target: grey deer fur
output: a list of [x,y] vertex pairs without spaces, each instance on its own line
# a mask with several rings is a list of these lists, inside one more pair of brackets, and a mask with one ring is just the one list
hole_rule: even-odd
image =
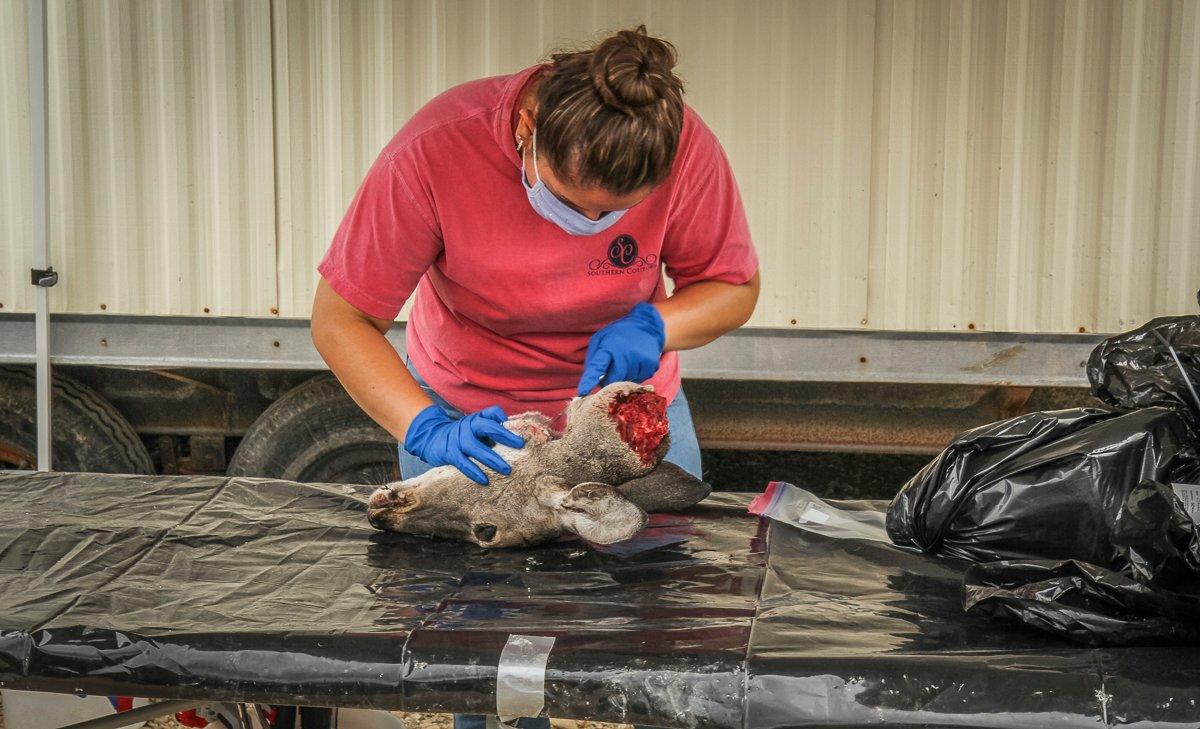
[[710,494],[711,486],[662,459],[669,447],[669,437],[664,437],[647,464],[622,440],[609,409],[616,398],[653,391],[649,387],[623,382],[609,385],[593,395],[573,400],[567,410],[567,423],[562,436],[555,439],[548,418],[537,412],[509,417],[504,426],[527,440],[524,449],[496,446],[496,450],[513,468],[506,477],[487,469],[490,485],[481,487],[450,466],[437,467],[417,477],[385,486],[372,493],[368,506],[369,523],[382,530],[458,539],[486,547],[529,546],[549,541],[568,531],[594,543],[607,544],[630,538],[647,524],[647,512],[685,510]]

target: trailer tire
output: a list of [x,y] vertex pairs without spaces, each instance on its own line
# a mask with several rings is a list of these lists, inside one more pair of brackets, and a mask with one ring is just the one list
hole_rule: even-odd
[[[96,392],[64,375],[52,373],[52,468],[59,471],[144,474],[154,474],[154,466],[148,451],[130,424],[115,408]],[[32,369],[19,367],[0,367],[0,468],[32,468],[36,466],[37,432],[36,375]]]
[[330,483],[379,484],[399,480],[397,442],[361,410],[332,375],[324,374],[302,383],[279,398],[252,424],[236,450],[227,471],[230,476],[262,476],[303,482]]

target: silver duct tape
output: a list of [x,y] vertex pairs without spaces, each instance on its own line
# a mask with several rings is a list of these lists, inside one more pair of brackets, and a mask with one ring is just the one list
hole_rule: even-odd
[[510,635],[499,659],[497,675],[496,704],[498,717],[504,722],[510,722],[518,718],[539,716],[544,708],[545,675],[548,659],[555,642],[553,637]]

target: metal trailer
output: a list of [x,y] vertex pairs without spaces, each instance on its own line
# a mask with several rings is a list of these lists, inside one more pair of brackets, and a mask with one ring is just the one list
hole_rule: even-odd
[[[328,480],[383,476],[391,444],[321,374],[305,328],[315,263],[377,149],[423,101],[456,82],[526,66],[537,53],[640,22],[678,43],[691,103],[721,137],[739,178],[766,274],[762,302],[748,328],[683,358],[702,441],[711,447],[930,453],[964,427],[1026,410],[1083,400],[1082,360],[1101,332],[1125,330],[1154,315],[1189,311],[1200,272],[1200,3],[1087,4],[849,2],[834,4],[716,2],[698,13],[684,0],[654,0],[634,6],[600,2],[322,4],[315,2],[211,4],[27,3],[0,4],[0,196],[0,364],[4,364],[0,462],[49,467],[33,428],[49,428],[50,362],[59,368],[54,393],[65,467],[216,473],[239,461],[250,471]],[[328,442],[345,444],[301,462],[281,458],[313,412],[345,418]],[[238,440],[259,444],[242,459],[231,451]],[[274,420],[253,424],[275,402]]]

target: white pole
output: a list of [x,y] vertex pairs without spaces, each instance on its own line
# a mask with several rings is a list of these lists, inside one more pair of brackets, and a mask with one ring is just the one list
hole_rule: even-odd
[[47,184],[48,151],[47,142],[48,118],[46,31],[46,0],[28,0],[28,65],[30,101],[29,112],[31,139],[32,211],[34,234],[34,254],[32,282],[36,287],[35,339],[36,343],[37,453],[38,471],[49,471],[52,466],[51,437],[51,399],[49,349],[49,289],[56,277],[37,273],[50,270],[47,231],[48,227]]

